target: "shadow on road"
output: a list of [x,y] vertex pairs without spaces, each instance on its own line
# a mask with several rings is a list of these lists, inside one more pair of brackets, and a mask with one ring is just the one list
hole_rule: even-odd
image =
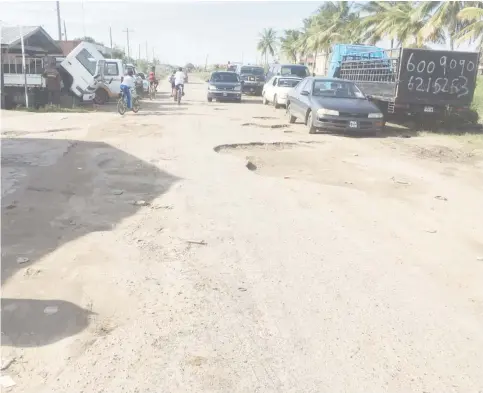
[[70,302],[59,300],[14,299],[6,298],[1,300],[2,314],[1,312],[2,321],[1,325],[2,333],[2,346],[23,347],[34,347],[47,345],[81,332],[89,325],[89,318],[93,313]]
[[34,264],[41,258],[63,244],[92,232],[99,231],[109,231],[119,222],[144,207],[134,205],[131,201],[142,200],[148,203],[165,192],[179,179],[127,153],[105,143],[67,140],[20,138],[3,138],[1,147],[2,157],[2,229],[1,238],[2,254],[1,281],[3,285],[18,269],[24,269]]
[[[3,138],[1,147],[2,159],[2,225],[1,242],[2,252],[1,281],[3,286],[19,270],[24,270],[24,275],[35,274],[36,269],[32,268],[41,258],[67,243],[92,232],[112,230],[120,221],[134,214],[140,209],[148,209],[150,202],[167,191],[179,178],[112,146],[105,143],[68,140],[21,138]],[[2,344],[21,347],[45,345],[80,332],[88,326],[90,312],[72,303],[62,300],[2,299]],[[50,314],[44,312],[46,307],[55,307],[58,311]]]

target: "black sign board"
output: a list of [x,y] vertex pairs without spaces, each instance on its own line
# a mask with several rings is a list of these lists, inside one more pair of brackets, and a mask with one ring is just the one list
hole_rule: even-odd
[[400,60],[399,81],[397,89],[397,102],[442,105],[471,105],[475,88],[479,57],[478,53],[474,52],[441,51],[437,50],[414,49],[403,49]]

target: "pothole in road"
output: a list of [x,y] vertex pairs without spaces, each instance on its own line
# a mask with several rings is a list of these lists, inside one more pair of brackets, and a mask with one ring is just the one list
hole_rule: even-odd
[[[242,159],[241,163],[249,170],[262,176],[275,177],[290,180],[298,180],[356,190],[375,195],[400,199],[409,199],[414,195],[424,193],[427,186],[409,170],[399,160],[393,164],[380,166],[381,157],[361,156],[354,154],[354,150],[321,141],[299,141],[297,142],[278,142],[268,143],[256,142],[241,144],[234,144],[217,146],[214,150],[219,153],[233,155]],[[385,162],[390,162],[392,152],[388,152],[384,159]],[[395,181],[393,179],[405,179],[404,183]]]
[[243,123],[242,126],[250,126],[262,128],[270,128],[274,129],[281,128],[286,128],[290,126],[291,125],[285,124],[274,124],[270,125],[255,123]]

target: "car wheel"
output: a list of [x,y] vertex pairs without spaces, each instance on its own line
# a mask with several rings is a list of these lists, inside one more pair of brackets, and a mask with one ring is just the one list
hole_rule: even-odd
[[316,133],[316,129],[313,124],[313,118],[312,111],[309,111],[308,116],[307,114],[306,124],[308,128],[309,132],[309,134],[314,134]]
[[291,114],[291,107],[290,103],[287,103],[286,109],[286,113],[288,121],[291,124],[295,123],[296,119],[296,117]]
[[268,104],[268,100],[266,99],[265,94],[262,94],[262,101],[263,105],[267,105]]
[[278,100],[277,95],[274,95],[273,104],[274,108],[277,109],[281,106],[278,104]]
[[207,97],[208,102],[212,102],[213,98],[212,100],[212,97]]

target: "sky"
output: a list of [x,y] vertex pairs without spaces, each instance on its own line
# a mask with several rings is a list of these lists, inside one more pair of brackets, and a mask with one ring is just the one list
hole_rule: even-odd
[[[162,63],[185,65],[188,61],[195,64],[204,64],[208,55],[208,63],[223,63],[241,61],[255,63],[260,55],[255,51],[259,34],[264,28],[272,27],[279,31],[302,27],[302,20],[314,12],[321,3],[317,1],[301,1],[285,2],[267,1],[183,2],[150,2],[88,1],[60,1],[61,19],[65,20],[68,40],[86,35],[109,46],[109,28],[112,29],[113,44],[125,49],[127,45],[126,28],[130,29],[130,51],[132,57],[137,58],[141,45],[141,57],[146,59],[146,40],[148,44],[149,59],[152,59],[153,48],[156,56]],[[20,25],[29,26],[41,25],[54,39],[58,39],[56,5],[55,1],[6,2],[2,1],[0,19],[4,26]]]
[[[127,51],[126,27],[130,30],[130,53],[133,58],[138,58],[140,48],[141,57],[146,59],[146,41],[148,48],[149,61],[154,55],[163,63],[183,65],[189,62],[200,65],[217,63],[238,62],[254,63],[261,58],[256,49],[260,32],[265,28],[271,27],[281,34],[283,30],[301,28],[303,19],[311,15],[324,1],[221,1],[217,2],[201,1],[154,1],[148,2],[126,1],[96,1],[92,0],[76,1],[60,0],[61,18],[66,24],[68,39],[86,36],[90,36],[110,47],[109,29],[111,28],[113,44]],[[19,25],[30,26],[41,25],[54,39],[58,39],[56,1],[9,1],[1,0],[0,24],[7,26]],[[468,45],[462,45],[459,50],[473,50]],[[387,47],[389,43],[382,41],[378,46]],[[434,45],[435,50],[444,48],[438,45]]]

